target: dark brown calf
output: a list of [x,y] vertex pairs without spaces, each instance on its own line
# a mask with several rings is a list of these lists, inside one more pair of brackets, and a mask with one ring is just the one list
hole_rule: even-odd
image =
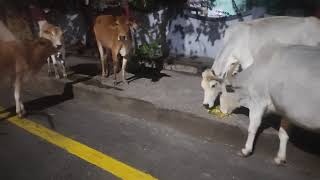
[[1,77],[7,77],[14,78],[14,94],[16,106],[16,112],[21,118],[25,114],[25,110],[22,102],[20,98],[21,87],[22,83],[26,76],[31,76],[38,72],[45,63],[47,58],[52,54],[56,52],[56,49],[48,39],[40,38],[33,41],[21,41],[23,42],[15,41],[10,41],[8,42],[0,41],[0,69]]

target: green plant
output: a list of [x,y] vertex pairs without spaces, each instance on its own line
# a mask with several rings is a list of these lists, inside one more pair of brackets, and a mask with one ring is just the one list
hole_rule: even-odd
[[161,44],[156,41],[154,41],[150,43],[145,43],[140,46],[139,47],[136,51],[136,56],[140,58],[147,59],[157,58],[157,57],[161,56]]

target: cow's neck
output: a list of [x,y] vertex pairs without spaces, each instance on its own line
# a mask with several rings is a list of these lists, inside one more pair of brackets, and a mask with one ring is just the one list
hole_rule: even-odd
[[233,88],[234,88],[237,100],[241,106],[246,107],[248,108],[249,104],[247,103],[249,102],[247,98],[249,98],[249,94],[248,93],[251,86],[250,83],[251,82],[253,77],[254,77],[253,70],[252,72],[251,68],[249,68],[245,70],[236,75],[228,81],[232,84]]

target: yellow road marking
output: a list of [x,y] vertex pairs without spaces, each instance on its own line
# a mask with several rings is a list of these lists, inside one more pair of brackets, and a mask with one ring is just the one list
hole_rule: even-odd
[[78,157],[86,161],[99,167],[104,170],[109,172],[118,177],[125,180],[157,180],[153,177],[152,176],[127,165],[115,159],[87,146],[51,130],[41,125],[31,121],[27,119],[21,119],[16,116],[11,117],[7,118],[10,113],[4,111],[4,109],[0,107],[0,118],[6,118],[11,123],[27,131],[32,134],[37,136],[57,146]]

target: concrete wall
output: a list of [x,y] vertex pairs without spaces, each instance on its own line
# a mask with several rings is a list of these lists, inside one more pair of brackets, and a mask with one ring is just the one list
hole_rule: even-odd
[[[217,53],[222,46],[221,39],[224,35],[225,30],[231,25],[240,21],[238,19],[227,21],[223,20],[219,21],[213,21],[201,20],[190,17],[185,17],[180,15],[175,19],[172,22],[168,27],[167,41],[168,41],[170,48],[170,54],[176,55],[206,57],[214,58]],[[244,19],[251,19],[251,16],[248,16]]]
[[[138,31],[138,35],[136,36],[137,44],[148,43],[158,38],[159,39],[164,38],[167,46],[171,55],[180,55],[190,57],[203,57],[214,58],[219,50],[221,49],[222,45],[221,39],[224,35],[225,30],[231,25],[239,22],[239,18],[228,19],[224,20],[204,19],[200,19],[184,15],[186,13],[180,13],[170,17],[166,17],[168,14],[167,9],[157,11],[149,14],[137,13],[136,16],[142,23],[142,27]],[[250,15],[242,17],[245,21],[261,16],[265,12],[262,10],[254,9]]]
[[149,43],[153,41],[158,40],[162,38],[165,38],[163,33],[167,33],[161,31],[161,25],[167,26],[165,24],[164,18],[163,16],[166,10],[167,9],[164,9],[159,11],[151,13],[148,14],[139,12],[135,12],[135,16],[138,20],[139,24],[140,24],[135,37],[137,42],[137,45],[141,45],[143,43]]

